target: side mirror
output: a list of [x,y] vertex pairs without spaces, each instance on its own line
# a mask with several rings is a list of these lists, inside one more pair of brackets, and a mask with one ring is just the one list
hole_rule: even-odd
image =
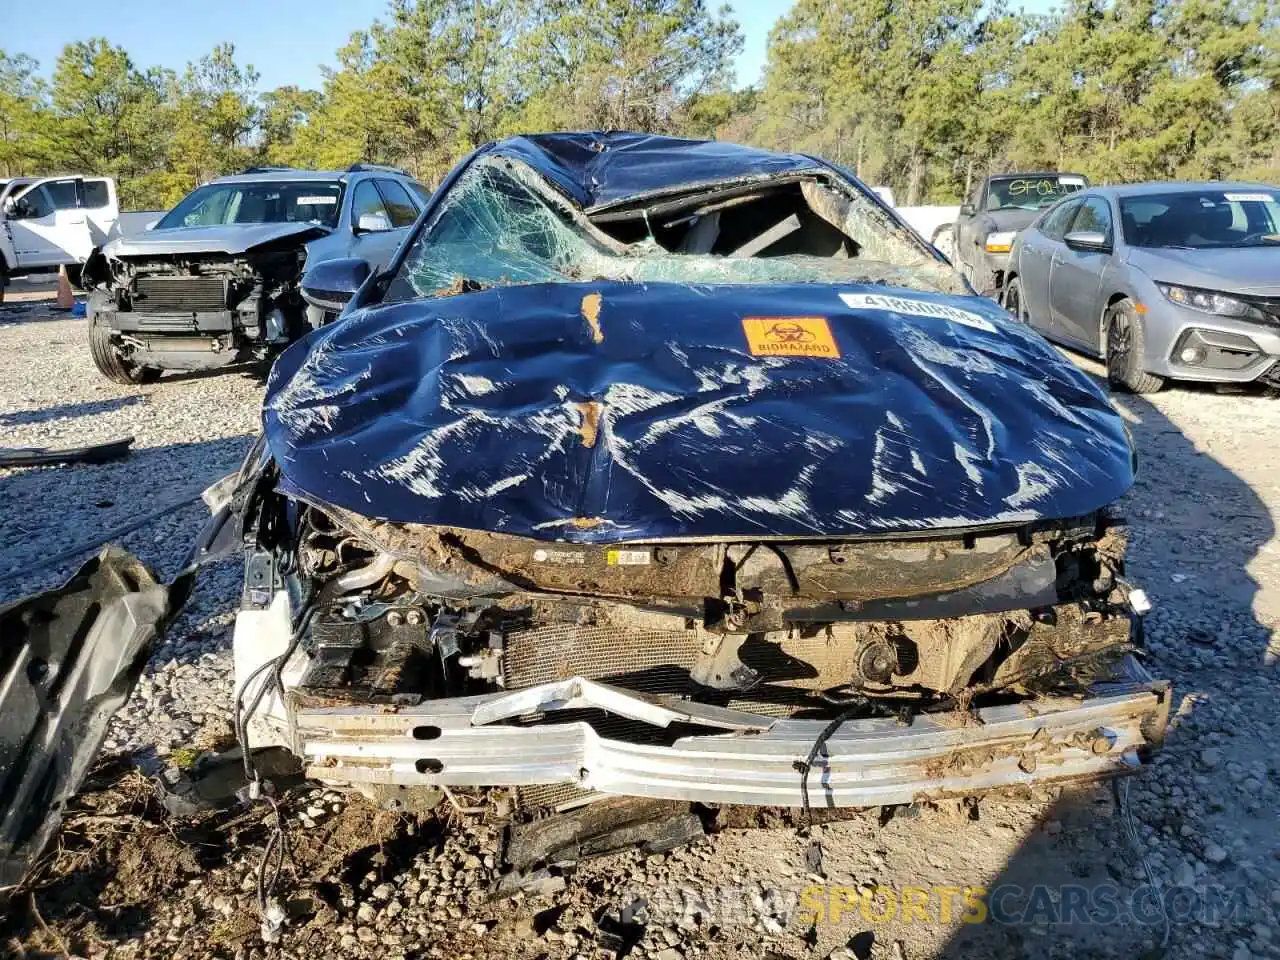
[[974,204],[970,202],[964,202],[960,208],[960,214],[966,217],[970,217],[974,215],[976,211]]
[[1111,247],[1104,233],[1097,231],[1071,231],[1064,236],[1064,241],[1068,247],[1084,251],[1105,252],[1110,252]]
[[368,233],[385,232],[392,230],[392,224],[386,215],[374,213],[366,213],[359,216],[356,228],[356,233]]
[[302,279],[301,286],[302,297],[311,305],[328,312],[341,312],[371,274],[371,267],[367,261],[356,258],[343,258],[322,262],[307,270]]
[[148,231],[154,230],[160,221],[159,219],[148,222],[144,228],[147,232]]

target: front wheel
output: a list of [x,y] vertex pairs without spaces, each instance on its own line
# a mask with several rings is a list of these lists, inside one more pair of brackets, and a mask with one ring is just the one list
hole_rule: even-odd
[[129,385],[145,384],[155,382],[159,377],[161,372],[158,368],[141,366],[131,362],[111,339],[109,331],[96,316],[90,320],[89,341],[91,356],[96,367],[100,373],[112,382]]
[[1018,322],[1026,325],[1030,324],[1029,312],[1024,302],[1021,287],[1021,280],[1015,276],[1006,284],[1003,299],[1003,304],[1005,308]]
[[1164,384],[1164,378],[1146,372],[1142,366],[1144,352],[1144,331],[1141,317],[1135,310],[1132,301],[1126,297],[1109,307],[1106,316],[1106,365],[1109,385],[1113,388],[1140,394],[1148,394],[1158,392]]
[[932,238],[933,246],[955,265],[955,240],[954,229],[952,225],[948,224],[936,229]]

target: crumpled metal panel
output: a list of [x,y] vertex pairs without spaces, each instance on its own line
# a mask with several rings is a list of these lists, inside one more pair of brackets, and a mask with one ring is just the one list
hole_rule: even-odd
[[293,345],[275,364],[264,409],[266,441],[283,474],[283,488],[371,517],[581,542],[700,537],[851,536],[1004,524],[1085,515],[1120,498],[1133,483],[1133,457],[1121,420],[1097,386],[1042,339],[986,300],[859,284],[702,285],[658,283],[531,283],[358,311]]
[[798,154],[781,154],[727,142],[684,139],[631,132],[583,132],[540,134],[509,138],[488,149],[521,159],[557,185],[582,208],[599,209],[647,196],[738,178],[762,177],[827,169],[818,159]]

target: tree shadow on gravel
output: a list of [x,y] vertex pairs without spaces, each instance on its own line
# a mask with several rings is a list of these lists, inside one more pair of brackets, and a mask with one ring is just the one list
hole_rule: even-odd
[[[1127,576],[1150,595],[1155,609],[1144,619],[1149,671],[1174,683],[1171,722],[1163,749],[1131,779],[1062,790],[993,882],[978,876],[956,876],[945,883],[984,887],[985,921],[959,925],[936,957],[1241,957],[1260,947],[1251,924],[1270,921],[1272,892],[1280,887],[1280,828],[1259,794],[1280,786],[1275,744],[1280,741],[1280,720],[1275,709],[1275,666],[1266,664],[1268,639],[1275,625],[1262,622],[1252,609],[1259,587],[1247,567],[1277,534],[1268,506],[1248,483],[1203,450],[1149,400],[1129,393],[1112,396],[1130,428],[1138,454],[1138,481],[1119,506],[1131,525]],[[1236,398],[1193,388],[1210,402],[1227,405]],[[931,922],[938,922],[938,894],[931,894]],[[1136,830],[1135,844],[1125,832],[1129,815]],[[1167,939],[1160,904],[1170,913]],[[1160,889],[1149,885],[1147,867]]]
[[159,384],[171,384],[197,381],[215,377],[240,375],[259,382],[265,382],[272,365],[265,361],[256,361],[252,360],[204,370],[180,371],[164,372]]
[[145,396],[138,394],[134,394],[100,400],[61,404],[34,410],[0,414],[0,426],[14,426],[44,423],[62,419],[73,419],[115,411],[125,407],[145,402]]
[[69,464],[15,470],[0,478],[0,603],[62,581],[85,557],[69,558],[47,568],[35,569],[54,555],[83,544],[91,544],[147,514],[170,504],[190,502],[195,509],[160,517],[136,531],[120,534],[142,544],[135,552],[164,577],[172,576],[198,533],[205,511],[198,494],[212,483],[238,469],[253,441],[251,433],[201,442],[133,449],[126,458],[101,464]]

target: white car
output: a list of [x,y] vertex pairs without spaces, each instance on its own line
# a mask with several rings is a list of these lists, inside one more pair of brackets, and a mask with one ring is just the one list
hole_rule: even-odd
[[116,226],[119,216],[116,186],[113,180],[103,177],[62,176],[42,178],[14,178],[0,181],[0,298],[11,274],[49,272],[66,265],[74,276],[94,248],[103,244]]

